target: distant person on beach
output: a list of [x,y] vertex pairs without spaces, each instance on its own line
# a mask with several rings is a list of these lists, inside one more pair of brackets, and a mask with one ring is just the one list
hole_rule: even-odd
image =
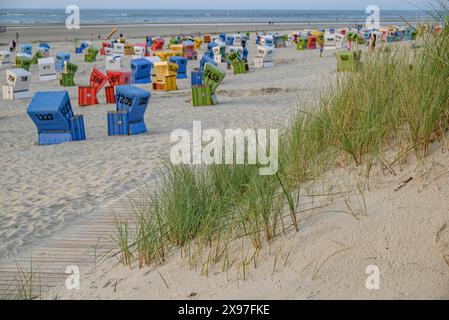
[[322,57],[324,49],[324,37],[319,37],[318,39],[320,50],[320,58]]
[[13,40],[9,43],[9,47],[10,53],[13,53],[14,50],[13,43],[14,40]]
[[93,33],[90,33],[90,34],[89,38],[92,43],[94,37]]
[[15,40],[13,38],[12,42],[12,46],[13,52],[17,52],[16,51],[17,44]]
[[370,45],[369,50],[370,52],[374,52],[376,45],[377,39],[377,35],[376,33],[372,33],[370,39]]

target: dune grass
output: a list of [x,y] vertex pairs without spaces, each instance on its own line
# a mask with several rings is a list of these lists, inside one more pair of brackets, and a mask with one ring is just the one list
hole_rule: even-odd
[[[256,165],[168,166],[162,170],[160,183],[156,189],[141,187],[142,200],[129,202],[131,222],[116,221],[117,233],[115,240],[120,250],[123,263],[130,264],[132,258],[136,258],[141,266],[163,262],[171,248],[180,248],[192,260],[192,242],[197,246],[196,252],[209,248],[207,263],[222,261],[223,270],[229,268],[228,244],[235,239],[248,238],[257,254],[264,243],[269,242],[290,227],[299,230],[298,213],[301,206],[293,195],[306,183],[319,177],[327,170],[339,164],[359,168],[367,179],[374,164],[381,165],[394,174],[393,165],[406,160],[411,154],[422,160],[428,153],[431,142],[443,137],[448,128],[449,96],[449,28],[446,16],[448,11],[446,6],[443,14],[438,10],[439,23],[443,24],[443,31],[438,35],[431,33],[423,34],[419,40],[420,49],[411,49],[410,44],[400,43],[385,50],[363,55],[362,64],[357,73],[339,74],[339,85],[324,93],[317,103],[311,103],[301,107],[279,144],[279,172],[273,176],[260,176]],[[244,272],[248,262],[246,258],[242,260]]]

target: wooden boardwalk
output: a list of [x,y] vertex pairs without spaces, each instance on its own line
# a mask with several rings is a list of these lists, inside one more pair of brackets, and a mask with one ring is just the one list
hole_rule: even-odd
[[[92,269],[104,253],[116,249],[111,239],[115,232],[114,217],[125,219],[129,216],[121,200],[115,200],[94,214],[77,219],[42,241],[37,245],[0,264],[0,299],[16,299],[19,288],[24,281],[20,279],[19,272],[23,271],[25,275],[29,276],[34,272],[33,284],[24,286],[27,292],[31,286],[33,291],[33,296],[43,295],[51,288],[64,283],[69,275],[66,271],[67,266],[76,265],[79,269],[80,273],[87,272]],[[134,191],[124,197],[136,197],[139,193]]]

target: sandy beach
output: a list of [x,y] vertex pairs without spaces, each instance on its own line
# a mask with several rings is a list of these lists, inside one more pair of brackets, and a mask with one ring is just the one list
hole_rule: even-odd
[[[136,187],[136,183],[151,182],[162,162],[167,160],[170,133],[177,128],[191,129],[193,120],[201,120],[204,127],[209,126],[213,128],[259,126],[285,124],[296,109],[302,98],[310,97],[330,83],[335,72],[335,57],[331,51],[321,60],[314,51],[299,54],[292,48],[280,49],[276,59],[276,68],[261,70],[254,69],[245,76],[234,75],[229,71],[219,93],[220,104],[212,108],[192,108],[190,101],[190,79],[178,80],[179,91],[163,93],[154,92],[145,118],[150,133],[141,136],[112,138],[107,136],[106,112],[114,109],[114,105],[105,105],[104,90],[99,96],[101,105],[79,108],[77,87],[68,87],[74,113],[84,114],[88,141],[43,147],[37,145],[36,127],[25,112],[30,99],[15,101],[2,100],[0,114],[2,141],[2,163],[8,165],[1,175],[2,191],[1,198],[2,220],[8,222],[1,226],[1,260],[10,254],[16,254],[23,245],[37,244],[42,238],[50,235],[80,215],[87,215]],[[72,52],[73,62],[80,65],[74,82],[79,85],[86,85],[92,67],[96,66],[101,71],[105,70],[104,56],[100,56],[95,64],[83,63],[83,55],[75,55],[73,45],[58,43],[50,43],[52,52],[65,51]],[[65,90],[57,81],[40,82],[36,64],[32,68],[31,92]],[[196,60],[188,64],[189,71],[198,66]],[[124,66],[129,66],[129,57],[125,57]],[[250,50],[254,53],[255,45],[251,40]],[[5,84],[5,77],[1,77],[0,85]],[[101,43],[95,42],[97,48]]]
[[[322,202],[320,209],[310,211],[301,217],[300,233],[290,232],[263,249],[261,262],[256,268],[251,267],[244,282],[238,265],[227,273],[220,271],[219,265],[205,276],[198,267],[192,268],[178,250],[174,250],[163,265],[138,269],[134,264],[132,269],[119,265],[115,259],[110,259],[96,268],[82,273],[81,290],[68,290],[62,286],[47,296],[62,299],[376,299],[449,299],[449,228],[447,188],[449,184],[447,144],[433,144],[430,160],[423,165],[412,160],[402,166],[396,176],[388,175],[383,168],[377,167],[370,182],[370,189],[362,196],[355,192],[359,181],[344,168],[336,168],[322,177],[326,184],[318,182],[309,187],[320,194],[331,193],[336,195],[313,199],[304,195],[304,202]],[[87,140],[49,146],[38,146],[36,128],[26,112],[29,100],[0,100],[0,161],[2,165],[0,177],[0,264],[6,264],[50,238],[61,235],[80,219],[86,219],[105,209],[115,200],[124,197],[140,184],[155,185],[158,178],[158,169],[167,162],[170,150],[170,133],[177,128],[191,130],[193,121],[201,121],[203,128],[252,127],[286,129],[291,118],[307,99],[315,100],[331,85],[335,85],[337,75],[335,50],[325,50],[321,59],[318,50],[297,51],[292,47],[275,49],[274,68],[254,69],[252,60],[256,47],[253,32],[249,44],[250,73],[236,76],[229,69],[217,94],[220,104],[209,107],[194,108],[191,103],[190,78],[176,81],[180,90],[172,92],[154,92],[144,119],[149,129],[145,135],[113,137],[107,135],[107,113],[116,107],[105,103],[104,91],[99,95],[100,105],[78,107],[78,87],[63,88],[57,81],[40,82],[37,66],[32,64],[31,94],[40,91],[68,90],[74,112],[84,116]],[[66,41],[76,38],[87,39],[90,32],[106,36],[112,26],[88,27],[71,32],[46,26],[41,28],[8,28],[6,33],[0,34],[0,43],[6,44],[19,32],[22,41],[49,41],[52,56],[61,50],[72,53],[72,62],[79,66],[75,79],[76,85],[86,85],[93,66],[105,72],[105,57],[99,55],[95,63],[84,63],[84,54],[75,55],[73,43]],[[285,24],[281,26],[208,25],[160,26],[146,27],[124,26],[119,28],[131,44],[143,42],[145,35],[161,35],[242,31],[299,30],[306,26]],[[377,265],[381,272],[381,290],[368,290],[365,285],[369,265]],[[188,61],[188,74],[199,62]],[[348,204],[355,211],[353,216],[339,212],[348,210]],[[122,65],[129,69],[129,57],[125,57]],[[5,76],[0,76],[0,86],[5,84]],[[101,47],[101,41],[94,41],[94,47]],[[137,85],[148,90],[150,85]],[[239,242],[234,251],[239,254]],[[2,66],[2,75],[8,67]]]

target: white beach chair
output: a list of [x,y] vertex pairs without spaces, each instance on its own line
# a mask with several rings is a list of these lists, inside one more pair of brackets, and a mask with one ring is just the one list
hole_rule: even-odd
[[122,69],[122,61],[120,56],[108,56],[105,58],[106,70],[109,71],[121,71]]
[[273,47],[265,46],[258,46],[257,49],[256,58],[255,56],[254,64],[256,68],[266,68],[273,67],[274,63],[273,64],[274,58],[274,49]]
[[11,57],[10,52],[6,51],[0,51],[0,67],[4,65],[9,65],[11,62]]
[[124,56],[125,54],[125,44],[121,43],[114,43],[113,51],[113,55],[116,56]]
[[30,98],[29,86],[30,86],[31,73],[21,68],[17,68],[15,69],[10,69],[6,70],[6,82],[7,84],[3,86],[3,99],[15,99]]
[[55,67],[55,61],[54,57],[49,57],[47,58],[42,58],[38,59],[38,67],[39,71],[40,81],[47,81],[56,80],[57,78],[57,73]]

